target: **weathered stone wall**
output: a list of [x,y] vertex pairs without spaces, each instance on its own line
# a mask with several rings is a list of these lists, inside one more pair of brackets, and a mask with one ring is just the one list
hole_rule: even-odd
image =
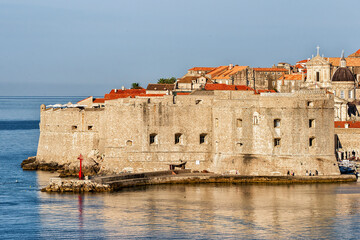
[[360,157],[360,144],[359,146],[360,138],[360,129],[354,128],[335,128],[335,133],[336,149],[338,152],[338,158],[341,159],[345,159],[349,158],[353,156],[357,158]]
[[[97,149],[106,155],[101,165],[101,171],[108,173],[118,173],[126,171],[140,172],[145,171],[167,170],[170,163],[177,163],[187,161],[186,167],[198,171],[206,170],[218,173],[230,172],[246,175],[286,175],[289,170],[297,175],[305,175],[306,170],[318,171],[320,175],[339,175],[334,154],[333,95],[320,91],[303,91],[296,93],[269,93],[256,95],[251,91],[199,91],[187,96],[165,96],[161,98],[130,98],[107,101],[105,109],[86,109],[42,110],[41,115],[41,131],[37,159],[47,161],[53,160],[63,162],[73,161],[81,152],[85,155],[93,149]],[[89,125],[93,126],[91,130],[87,129]],[[309,120],[313,121],[309,128]],[[76,130],[71,128],[78,125]]]
[[77,158],[81,153],[85,157],[94,149],[104,150],[102,135],[105,132],[101,129],[104,125],[100,123],[104,113],[103,109],[88,108],[81,110],[77,108],[57,109],[50,108],[41,110],[40,135],[37,153],[37,160],[47,162],[51,162],[53,161],[62,164],[68,163],[74,161],[78,161]]

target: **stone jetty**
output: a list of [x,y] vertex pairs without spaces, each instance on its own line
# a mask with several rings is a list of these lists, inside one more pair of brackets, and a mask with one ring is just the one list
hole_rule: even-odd
[[185,170],[162,171],[138,173],[125,173],[109,176],[101,176],[93,177],[88,180],[62,180],[59,178],[52,179],[49,185],[41,190],[47,192],[102,192],[117,191],[126,188],[130,188],[138,186],[165,184],[189,184],[212,183],[220,183],[243,184],[253,183],[272,184],[314,183],[328,183],[351,182],[356,181],[356,175],[325,176],[245,176],[233,174],[224,174],[226,175],[203,172],[193,172],[189,169],[183,169]]

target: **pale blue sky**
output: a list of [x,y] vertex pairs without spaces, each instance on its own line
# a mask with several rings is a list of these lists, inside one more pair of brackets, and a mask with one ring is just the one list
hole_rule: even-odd
[[307,58],[316,53],[316,46],[321,45],[320,53],[332,57],[340,56],[343,48],[347,56],[360,48],[360,21],[359,17],[360,1],[310,0],[297,1],[289,0],[253,0],[249,1],[235,0],[131,0],[127,1],[115,0],[98,1],[92,0],[0,0],[0,96],[29,95],[41,96],[92,95],[99,96],[123,85],[129,88],[132,82],[138,82],[144,87],[162,77],[180,77],[186,73],[187,69],[196,66],[215,66],[232,64],[247,65],[255,67],[269,67],[280,61],[292,63]]

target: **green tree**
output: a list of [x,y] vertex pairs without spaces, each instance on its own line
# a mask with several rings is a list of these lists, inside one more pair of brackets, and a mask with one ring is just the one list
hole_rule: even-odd
[[131,89],[140,89],[141,87],[139,83],[132,83],[131,87],[132,85]]
[[161,84],[174,84],[176,82],[176,78],[174,77],[170,77],[172,78],[162,78],[158,79],[158,82],[156,83]]

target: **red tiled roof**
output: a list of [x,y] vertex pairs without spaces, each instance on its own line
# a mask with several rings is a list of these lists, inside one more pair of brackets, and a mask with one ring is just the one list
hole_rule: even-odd
[[298,61],[297,64],[304,63],[308,62],[310,60],[306,59],[304,60]]
[[360,48],[359,50],[352,54],[347,57],[360,57]]
[[269,72],[288,72],[289,70],[282,68],[254,68],[253,67],[254,71]]
[[258,94],[259,93],[264,93],[268,92],[272,93],[276,93],[276,91],[274,90],[256,90]]
[[281,76],[277,79],[280,80],[303,80],[303,78],[302,74],[285,74]]
[[195,81],[200,77],[196,76],[185,76],[185,77],[178,79],[178,81],[176,82],[181,83],[192,83],[193,79]]
[[93,100],[93,103],[104,103],[105,101],[105,99],[103,98],[97,98]]
[[194,67],[188,70],[189,71],[211,71],[215,69],[215,67]]
[[345,128],[345,124],[348,124],[348,128],[360,128],[360,122],[344,121],[336,121],[334,122],[335,128]]
[[205,86],[205,90],[234,90],[232,91],[236,90],[249,91],[255,91],[250,87],[242,85],[236,85],[218,84],[206,84]]
[[305,67],[300,64],[296,64],[295,67],[298,68],[303,68]]
[[148,84],[146,91],[147,90],[173,90],[175,85],[176,84]]
[[179,92],[177,93],[175,94],[177,95],[190,95],[190,92]]
[[228,67],[224,69],[226,71],[220,71],[219,74],[215,75],[216,74],[212,75],[212,79],[230,79],[230,77],[236,73],[241,71],[247,68],[247,66],[233,66],[232,68]]
[[[345,58],[346,60],[346,65],[349,66],[360,66],[360,58]],[[340,66],[340,59],[339,57],[337,58],[324,58],[327,60],[334,66]]]

